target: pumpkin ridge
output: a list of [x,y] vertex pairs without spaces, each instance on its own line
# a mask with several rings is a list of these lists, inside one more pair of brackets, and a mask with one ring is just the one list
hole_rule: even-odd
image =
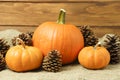
[[[72,50],[73,46],[72,41],[71,42],[72,36],[70,36],[70,45],[71,45],[69,50],[70,50],[71,53],[71,54],[70,54],[69,52],[70,55],[72,54],[72,57],[73,55],[74,57],[73,53],[73,48]],[[70,33],[71,34],[72,34],[70,30],[69,29]]]
[[107,66],[108,63],[106,57],[107,56],[105,52],[104,54],[103,49],[105,51],[105,49],[102,48],[103,50],[99,50],[103,55],[105,55],[103,58],[105,61],[103,65],[106,64]]
[[[30,60],[31,64],[33,63],[34,64],[34,58],[33,58],[34,56],[36,60],[37,58],[35,52],[33,55],[34,50],[33,52],[31,47],[31,50],[29,46],[28,51],[28,52],[30,56]],[[31,65],[32,66],[31,69],[34,68],[35,65]]]
[[[9,55],[11,51],[14,51],[14,49],[13,48],[9,48],[12,50],[10,51],[9,49],[5,57],[6,61],[6,62],[11,60],[9,59],[11,58],[7,58],[7,56],[8,56],[15,58],[12,56],[16,54],[14,52],[10,54],[12,55]],[[10,66],[14,67],[14,66],[10,64],[12,63],[13,65],[13,62],[9,63],[11,62],[7,63],[11,65]]]
[[[83,48],[80,52],[79,56],[78,57],[80,57],[81,61],[80,59],[80,64],[83,63],[83,65],[86,65],[87,62],[85,61],[84,56],[85,54],[81,52],[84,52],[84,50]],[[86,46],[86,48],[87,48],[87,47]],[[86,51],[85,50],[85,52],[86,52]],[[79,59],[80,58],[78,58],[78,59]]]
[[[84,59],[84,55],[86,55],[83,53],[85,51],[86,54],[87,51],[84,50],[84,49],[81,50],[78,56],[78,60],[79,60],[80,64],[83,63],[83,65],[88,65],[86,63],[88,63],[88,62],[86,62],[87,60]],[[85,48],[87,48],[86,46]],[[80,59],[80,60],[79,59]]]
[[[86,66],[88,64],[89,67],[91,67],[91,62],[88,62],[93,60],[90,60],[89,56],[88,55],[86,58],[86,61],[84,58],[83,60],[85,63]],[[86,54],[87,51],[84,50]],[[91,52],[90,54],[87,54],[91,56]],[[84,52],[83,55],[85,55]],[[93,58],[92,57],[92,59],[93,59]]]
[[[22,52],[22,51],[21,47],[23,47],[18,45],[16,46],[13,48],[12,48],[10,52],[14,52],[13,53],[12,55],[13,59],[17,59],[13,56],[17,54],[20,52],[21,53]],[[18,65],[11,65],[12,68],[18,69],[19,69]],[[20,58],[18,59],[20,59],[18,63],[21,64],[22,64],[21,57],[21,55],[22,54],[19,54]],[[15,62],[11,64],[16,64],[16,61],[18,60],[16,60],[12,62]],[[16,54],[14,51],[14,49],[18,51]],[[18,55],[16,56],[18,57]],[[21,65],[21,67],[22,67],[22,66]],[[15,69],[13,69],[13,70],[14,70]]]
[[[34,53],[35,55],[34,55],[36,57],[36,60],[39,60],[39,57],[38,56],[39,56],[37,53]],[[30,49],[30,48],[32,48],[32,47],[29,47],[29,53],[34,54],[30,52],[33,52],[32,49]],[[37,55],[36,55],[37,54]]]
[[[102,50],[99,50],[100,53],[98,54],[102,53],[100,54],[105,55],[101,58],[104,60],[106,61],[102,61],[103,62],[101,66],[104,66],[104,63],[105,65],[107,61],[106,60],[106,56],[105,58],[106,54],[105,56],[106,52],[105,54]],[[104,50],[103,47],[102,49]]]
[[[76,44],[74,43],[75,42],[75,40],[72,42],[71,40],[72,40],[73,37],[75,37],[73,35],[72,32],[74,32],[74,30],[72,30],[74,27],[71,26],[69,27],[70,30],[67,31],[67,33],[65,34],[65,38],[69,39],[67,41],[69,44],[67,44],[69,46],[69,50],[67,46],[67,53],[69,54],[65,56],[69,56],[67,57],[66,62],[69,62],[69,59],[70,57],[75,57],[71,59],[71,61],[70,62],[73,62],[75,60],[75,58],[77,58],[77,55],[75,56],[75,54],[74,53],[76,53],[75,51],[77,50],[73,49],[75,46],[73,44]],[[70,34],[71,36],[68,36]],[[66,31],[66,29],[64,31]],[[67,36],[67,37],[66,37]],[[65,43],[65,42],[64,42]],[[68,52],[69,52],[69,53]]]
[[104,62],[102,66],[107,63],[106,58],[107,57],[104,57],[107,55],[105,54],[104,53],[101,49],[100,53],[101,51],[101,54],[105,55],[105,56],[103,56],[103,59],[106,60],[102,62]]
[[[26,55],[30,57],[29,54],[30,55],[28,50],[26,49],[29,47],[25,47],[27,48],[24,48],[22,52],[23,52],[22,55],[21,62],[22,60],[21,66],[22,64],[22,69],[25,70],[27,70],[25,68],[27,67],[25,66],[26,64],[24,66],[24,60],[25,62],[24,58],[27,58],[23,56]],[[32,58],[30,58],[30,59],[31,59]],[[28,63],[27,62],[27,64],[28,64]]]
[[[21,49],[21,46],[23,48],[23,46],[19,45],[14,48],[19,51],[20,51],[20,54],[21,53],[23,49]],[[22,64],[21,57],[22,57],[21,54],[19,55],[20,57],[19,64]],[[16,54],[15,52],[13,56],[15,55]],[[14,50],[13,51],[14,53]],[[17,54],[18,54],[18,53],[17,52]],[[14,58],[15,57],[13,57],[13,58]],[[18,65],[17,64],[17,66],[18,66]],[[21,65],[21,67],[22,67],[22,66]],[[18,67],[18,69],[19,69],[19,68]]]
[[[61,33],[59,33],[60,35],[62,33],[60,43],[60,47],[59,50],[61,54],[62,52],[60,51],[62,51],[63,39],[64,33],[63,35],[64,31],[63,33],[63,29],[62,27],[57,30],[62,31]],[[58,34],[57,32],[57,37],[58,35]]]
[[[61,49],[64,50],[64,49],[65,41],[64,43],[65,39],[64,41],[65,37],[65,26],[63,26],[63,35],[62,33],[63,38],[62,45]],[[62,55],[62,60],[64,61],[64,57],[67,55],[64,56]],[[61,53],[63,54],[65,53]],[[63,63],[64,63],[65,62],[63,62]]]
[[[93,46],[94,54],[94,65],[95,67],[93,68],[98,68],[97,64],[96,63],[98,62],[96,62],[98,58],[96,58],[99,53],[98,54],[97,47],[94,48]],[[96,54],[97,54],[97,55],[96,56]]]
[[[109,62],[107,63],[107,60],[106,63],[108,64],[109,64],[110,60],[110,54],[109,57]],[[109,52],[107,50],[106,48],[106,50],[108,53],[109,55]],[[106,56],[105,59],[106,60]],[[106,54],[105,53],[105,55],[106,55]]]
[[[31,50],[33,49],[30,49],[31,48],[33,47],[29,47],[29,54],[30,53],[32,58],[32,56],[35,56],[35,58],[38,62],[40,58],[40,54],[39,56],[40,53],[38,54],[33,51]],[[33,57],[32,59],[31,57],[31,62],[34,63],[33,59],[32,61]],[[30,52],[34,52],[35,55],[32,55],[34,54]]]
[[[90,52],[90,56],[91,54],[93,58],[91,59],[93,60],[89,60],[93,62],[92,64],[92,68],[94,65],[96,68],[96,64],[95,60],[96,62],[95,57],[96,57],[95,53],[96,55],[96,50],[92,50],[92,52]],[[93,49],[93,47],[89,48],[88,46],[88,51],[92,49]],[[89,64],[90,62],[90,68],[91,66],[91,62],[88,61]],[[87,54],[87,51],[86,52]]]
[[[97,66],[99,65],[95,63],[97,63],[98,55],[101,55],[97,52],[99,52],[98,49],[97,45],[96,47],[93,47],[94,52],[94,56],[95,56],[93,61],[94,63],[94,68],[97,68],[95,69],[100,68]],[[100,56],[99,59],[101,59]]]
[[[22,53],[20,60],[21,58],[20,62],[21,60],[21,64],[22,70],[24,67],[23,66],[24,62],[23,64],[24,60],[23,61],[24,57],[24,54]],[[21,49],[24,50],[26,49]]]
[[[74,58],[78,59],[77,58],[78,54],[76,55],[72,54],[75,53],[79,53],[79,51],[77,51],[74,49],[73,50],[74,46],[73,45],[75,41],[71,42],[73,41],[71,41],[73,36],[71,36],[70,37],[70,44],[71,46],[69,50],[71,49],[70,53],[70,57],[71,55],[72,57],[75,56]],[[69,33],[72,35],[74,35],[72,33],[76,31],[73,30],[69,30]],[[71,29],[76,28],[72,26]],[[73,62],[75,59],[72,60],[72,61]],[[76,52],[74,52],[75,50]]]
[[[51,24],[54,27],[54,29],[52,34],[52,40],[51,40],[51,49],[53,50],[55,47],[54,47],[54,43],[57,43],[55,42],[56,41],[56,35],[58,34],[56,32],[59,32],[57,31],[57,27],[54,25]],[[54,26],[55,26],[55,27]],[[55,40],[55,41],[54,41]]]

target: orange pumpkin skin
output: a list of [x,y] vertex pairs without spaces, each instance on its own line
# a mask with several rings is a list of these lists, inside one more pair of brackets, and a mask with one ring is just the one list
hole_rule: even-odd
[[39,49],[36,48],[31,46],[32,47],[28,46],[25,46],[25,48],[21,45],[16,45],[18,46],[11,47],[8,51],[5,57],[6,63],[9,69],[10,69],[14,71],[20,72],[32,70],[37,68],[40,67],[42,62],[43,56]]
[[56,50],[60,51],[62,55],[62,62],[63,64],[67,64],[73,62],[76,58],[77,60],[77,56],[79,52],[84,46],[84,42],[83,37],[79,29],[73,25],[65,24],[60,24],[53,22],[46,22],[42,24],[34,31],[33,38],[33,45],[41,50],[44,55],[45,56],[46,56],[48,52],[55,49]]
[[89,69],[100,69],[106,67],[109,63],[110,59],[110,55],[108,51],[103,47],[96,47],[96,49],[94,49],[94,47],[89,46],[91,47],[86,47],[81,50],[78,56],[79,63],[83,66]]

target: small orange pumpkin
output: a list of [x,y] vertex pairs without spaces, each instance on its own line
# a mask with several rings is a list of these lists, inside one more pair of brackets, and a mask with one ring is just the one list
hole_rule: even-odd
[[89,69],[100,69],[106,67],[109,63],[110,59],[110,55],[106,48],[102,47],[98,47],[98,45],[96,48],[91,46],[87,47],[86,47],[81,50],[78,56],[79,63],[83,66]]
[[72,62],[76,59],[77,59],[78,54],[80,50],[84,47],[84,42],[82,34],[79,29],[75,26],[70,24],[65,24],[65,10],[61,9],[58,21],[56,22],[46,22],[42,24],[34,31],[33,38],[33,45],[41,50],[45,57],[51,50],[56,50],[60,51],[60,52],[62,55],[62,62],[63,64],[67,64]]
[[21,72],[35,69],[41,66],[42,61],[43,57],[43,56],[39,49],[35,47],[29,46],[25,46],[25,43],[24,45],[22,41],[22,45],[17,45],[10,48],[6,54],[5,58],[7,66],[8,66],[8,68],[14,71]]

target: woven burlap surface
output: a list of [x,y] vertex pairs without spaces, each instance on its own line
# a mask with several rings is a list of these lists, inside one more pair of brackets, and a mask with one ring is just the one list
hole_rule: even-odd
[[89,70],[85,68],[78,64],[70,64],[72,65],[63,66],[60,72],[52,73],[54,72],[49,72],[42,70],[38,69],[40,70],[36,70],[27,72],[22,72],[20,73],[12,71],[8,69],[6,69],[0,72],[0,80],[120,80],[120,64],[114,65],[109,65],[105,68],[100,70]]
[[[62,68],[60,72],[52,73],[54,72],[48,72],[40,69],[32,71],[26,72],[22,72],[20,73],[12,71],[8,69],[7,69],[0,71],[0,80],[120,80],[120,64],[111,65],[109,64],[106,68],[98,70],[90,70],[83,67],[79,64],[78,63],[76,64],[72,64],[64,66]],[[10,30],[1,31],[0,34],[0,38],[3,37],[7,40],[10,45],[11,43],[11,41],[10,40],[15,36],[21,33],[19,31],[10,29]]]

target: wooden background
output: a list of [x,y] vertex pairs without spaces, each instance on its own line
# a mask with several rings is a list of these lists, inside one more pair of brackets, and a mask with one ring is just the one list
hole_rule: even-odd
[[100,37],[107,33],[114,33],[120,35],[120,0],[0,0],[0,30],[10,29],[17,29],[24,32],[29,31],[34,31],[38,25],[39,25],[44,22],[49,21],[56,21],[58,17],[59,11],[62,7],[63,8],[67,11],[66,19],[66,22],[71,23],[79,27],[79,26],[86,25],[90,25],[96,34],[96,35]]

